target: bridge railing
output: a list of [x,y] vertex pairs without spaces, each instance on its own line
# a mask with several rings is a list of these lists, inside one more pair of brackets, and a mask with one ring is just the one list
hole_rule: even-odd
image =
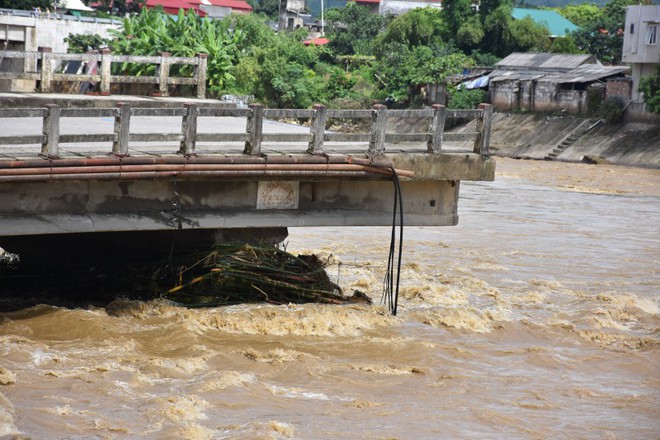
[[[129,145],[136,142],[149,143],[154,145],[172,142],[179,142],[179,153],[185,155],[196,155],[196,143],[215,143],[238,142],[244,143],[243,155],[260,155],[263,142],[284,144],[307,143],[307,154],[322,154],[326,142],[354,144],[368,142],[368,154],[377,155],[386,153],[386,144],[394,142],[410,142],[421,143],[431,155],[441,153],[445,142],[472,142],[473,153],[488,156],[492,111],[490,104],[481,104],[478,109],[447,110],[443,105],[434,105],[431,109],[411,110],[389,110],[383,105],[375,105],[371,110],[342,110],[328,109],[322,105],[316,105],[311,109],[267,109],[258,104],[251,104],[248,109],[199,107],[194,104],[187,104],[182,108],[153,108],[131,107],[124,103],[115,108],[99,109],[77,108],[63,108],[52,104],[42,108],[31,109],[13,108],[0,109],[0,118],[42,118],[42,135],[0,135],[0,145],[14,145],[41,144],[41,156],[58,159],[60,145],[74,143],[107,143],[112,145],[111,151],[105,152],[121,156],[129,156]],[[60,134],[61,119],[68,117],[114,117],[114,133],[98,134]],[[131,133],[131,118],[143,116],[160,117],[181,117],[181,128],[179,132],[169,133]],[[197,133],[199,117],[225,117],[246,118],[245,131],[228,133]],[[292,118],[309,120],[309,132],[263,133],[264,119]],[[326,127],[329,118],[346,119],[367,119],[371,121],[369,131],[360,133],[327,132]],[[429,128],[426,132],[391,133],[387,131],[389,118],[406,119],[427,119]],[[445,118],[461,118],[476,119],[475,131],[452,133],[444,133]]]
[[[206,92],[207,55],[201,53],[194,57],[173,57],[165,51],[158,56],[141,56],[115,55],[111,54],[109,49],[102,49],[100,53],[78,54],[53,53],[51,48],[43,47],[38,52],[30,51],[0,51],[0,59],[23,59],[23,72],[0,71],[0,79],[18,79],[39,81],[39,90],[45,93],[52,92],[52,82],[88,82],[99,83],[100,94],[110,94],[111,84],[156,84],[159,92],[162,96],[168,96],[168,86],[173,85],[189,85],[196,86],[196,96],[204,99]],[[150,76],[112,75],[112,63],[152,64],[157,66],[156,75]],[[176,77],[170,75],[170,66],[177,65],[193,65],[193,77]],[[58,72],[63,64],[72,61],[83,63],[87,66],[85,73],[64,73]]]

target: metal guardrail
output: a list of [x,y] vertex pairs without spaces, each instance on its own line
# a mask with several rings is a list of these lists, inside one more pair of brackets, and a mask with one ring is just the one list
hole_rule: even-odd
[[[157,56],[112,55],[109,49],[102,49],[100,53],[88,54],[75,54],[53,53],[51,48],[43,47],[38,52],[30,51],[0,51],[0,59],[19,59],[36,61],[36,70],[32,72],[14,72],[0,71],[0,79],[23,79],[40,81],[39,90],[45,93],[51,92],[53,82],[59,81],[72,82],[80,82],[84,81],[99,83],[100,93],[105,95],[110,94],[110,87],[112,83],[157,84],[159,92],[162,96],[168,96],[168,86],[173,85],[191,85],[196,86],[196,96],[204,99],[206,91],[207,54],[200,53],[195,57],[172,57],[167,51]],[[112,63],[155,64],[157,67],[155,76],[112,75]],[[56,68],[66,61],[79,61],[93,67],[89,73],[58,73]],[[170,76],[170,66],[178,64],[193,65],[193,77],[176,77]],[[23,61],[23,66],[29,65]]]
[[[63,108],[53,104],[41,108],[0,108],[0,118],[42,118],[43,135],[24,135],[0,136],[0,145],[42,144],[40,154],[44,157],[55,159],[59,157],[59,144],[64,143],[108,142],[112,144],[111,155],[129,156],[129,142],[145,142],[158,143],[175,141],[180,143],[179,154],[190,156],[195,155],[196,142],[244,142],[244,155],[260,156],[262,142],[291,143],[307,143],[306,154],[323,154],[324,142],[368,142],[368,153],[374,155],[385,153],[387,142],[423,142],[429,154],[440,154],[445,141],[473,141],[473,152],[488,157],[492,110],[492,105],[482,103],[478,109],[452,110],[436,104],[431,109],[417,110],[389,110],[383,105],[375,105],[371,110],[333,110],[317,104],[311,109],[267,109],[259,104],[252,104],[246,109],[210,108],[187,104],[182,108],[133,108],[126,104],[120,104],[117,108],[101,109]],[[60,134],[60,120],[67,117],[114,117],[114,132],[106,134]],[[181,117],[181,130],[177,133],[130,133],[131,118],[138,116]],[[197,133],[198,117],[246,117],[246,131],[238,133]],[[308,133],[263,133],[263,122],[265,118],[298,118],[310,120],[310,129]],[[370,132],[358,133],[339,133],[325,131],[328,118],[357,119],[371,119]],[[429,130],[424,133],[390,133],[386,131],[388,118],[428,118]],[[456,133],[444,133],[445,118],[476,118],[476,130],[472,132]]]

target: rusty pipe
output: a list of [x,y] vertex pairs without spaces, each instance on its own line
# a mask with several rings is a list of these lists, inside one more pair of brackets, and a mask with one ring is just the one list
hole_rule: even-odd
[[171,164],[246,164],[263,163],[302,164],[353,163],[363,165],[392,166],[384,162],[374,162],[368,159],[358,158],[351,155],[327,155],[322,156],[314,155],[274,155],[263,157],[259,156],[239,155],[191,156],[171,155],[173,156],[145,157],[128,156],[124,157],[113,156],[89,158],[46,159],[14,160],[0,160],[0,169],[23,168],[49,168],[79,166],[113,165],[117,164],[128,165]]
[[[49,168],[47,174],[45,168],[14,168],[0,169],[0,176],[27,176],[31,175],[88,174],[113,173],[121,174],[135,172],[176,172],[180,173],[188,171],[212,171],[216,172],[235,171],[283,171],[287,172],[308,171],[314,171],[322,173],[330,171],[363,171],[376,174],[391,175],[392,171],[388,168],[370,167],[354,164],[235,164],[155,164],[151,165],[116,165],[94,166],[63,167]],[[414,173],[407,170],[396,170],[397,174],[403,177],[413,177]]]
[[[142,165],[115,165],[93,166],[61,167],[52,168],[48,170],[48,174],[85,174],[111,172],[173,171],[218,171],[249,170],[293,170],[322,171],[331,169],[337,171],[359,171],[363,169],[363,166],[350,164],[333,164],[327,165],[307,164],[303,165],[293,164],[264,164],[164,164]],[[0,175],[23,175],[44,174],[44,169],[40,167],[37,168],[0,169]]]
[[281,177],[285,178],[294,177],[329,177],[352,178],[375,178],[374,174],[367,171],[328,171],[324,172],[312,171],[291,171],[269,170],[261,171],[247,170],[237,171],[157,171],[97,173],[55,174],[15,175],[0,176],[0,183],[9,182],[38,182],[84,180],[94,180],[98,181],[113,180],[151,180],[168,177],[215,178],[230,177]]

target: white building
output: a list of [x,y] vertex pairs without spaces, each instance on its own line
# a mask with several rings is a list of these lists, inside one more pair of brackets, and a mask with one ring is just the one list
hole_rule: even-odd
[[660,5],[636,5],[627,7],[622,58],[622,62],[631,64],[631,75],[633,80],[632,91],[632,101],[637,102],[643,101],[643,94],[638,91],[639,82],[642,77],[654,75],[660,63]]

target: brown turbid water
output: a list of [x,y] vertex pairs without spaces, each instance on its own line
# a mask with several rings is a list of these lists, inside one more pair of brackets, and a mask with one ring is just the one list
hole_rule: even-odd
[[[660,170],[499,159],[496,182],[461,184],[460,226],[443,228],[406,227],[398,316],[393,317],[378,305],[244,305],[207,309],[186,309],[160,301],[145,302],[117,299],[105,307],[59,307],[45,304],[0,314],[0,437],[41,439],[491,439],[656,439],[660,437]],[[389,228],[290,229],[289,252],[317,253],[336,262],[327,269],[345,290],[359,289],[379,300],[389,244]]]

